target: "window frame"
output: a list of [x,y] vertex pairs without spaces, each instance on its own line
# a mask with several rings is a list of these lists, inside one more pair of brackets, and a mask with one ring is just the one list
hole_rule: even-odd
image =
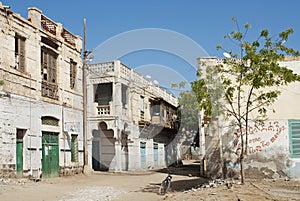
[[70,59],[70,87],[71,89],[75,89],[76,82],[77,68],[77,63],[72,59]]
[[[300,158],[300,127],[300,120],[290,120],[288,121],[289,129],[289,153],[291,158]],[[299,146],[296,148],[299,149],[295,154],[295,146]],[[297,127],[299,127],[299,128],[296,128],[295,127],[295,123]],[[297,141],[298,141],[298,143],[294,142]],[[293,132],[297,132],[296,134]],[[294,127],[295,129],[292,128]]]
[[129,97],[129,87],[127,85],[123,84],[121,84],[121,98],[122,106],[124,109],[128,109]]
[[26,68],[25,69],[26,63],[26,46],[25,41],[26,43],[26,38],[16,33],[15,36],[15,51],[14,49],[15,57],[15,64],[14,68],[17,70],[22,71],[20,72],[25,72]]
[[[41,49],[41,68],[42,80],[46,81],[50,83],[56,84],[57,82],[57,70],[58,66],[57,64],[58,54],[54,51],[50,49],[44,47],[42,48]],[[45,79],[45,75],[47,76]]]

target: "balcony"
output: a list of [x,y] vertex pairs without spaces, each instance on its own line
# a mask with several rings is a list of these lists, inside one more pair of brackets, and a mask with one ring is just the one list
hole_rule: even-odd
[[51,83],[46,81],[42,81],[42,95],[43,97],[47,97],[53,99],[58,100],[58,87],[56,83]]
[[119,77],[126,80],[131,82],[134,86],[132,87],[136,88],[140,88],[147,91],[149,93],[158,98],[162,98],[163,99],[167,102],[176,107],[178,106],[178,102],[177,98],[170,93],[156,85],[141,75],[125,65],[121,63],[115,62],[104,62],[106,63],[89,64],[89,69],[92,73],[90,77],[92,83],[101,83],[103,79],[113,81],[112,77]]
[[102,106],[104,105],[100,106],[97,106],[97,114],[100,115],[110,115],[110,106],[108,105]]
[[42,29],[46,30],[47,31],[55,36],[56,36],[56,34],[57,24],[48,18],[43,15],[41,15],[41,25]]
[[75,40],[76,42],[76,37],[68,31],[65,29],[64,28],[61,34],[62,37],[64,38],[65,42],[74,47],[76,46]]

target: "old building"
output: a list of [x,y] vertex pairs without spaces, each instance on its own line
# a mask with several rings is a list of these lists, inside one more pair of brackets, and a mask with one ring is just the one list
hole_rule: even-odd
[[28,18],[22,17],[0,3],[0,79],[3,83],[0,88],[0,176],[16,176],[49,177],[80,172],[83,164],[82,105],[82,62],[81,57],[82,39],[72,34],[59,23],[53,21],[36,8],[28,8]]
[[[300,108],[297,106],[300,99],[299,93],[300,85],[299,81],[288,85],[280,87],[281,94],[272,106],[275,111],[269,110],[268,114],[268,119],[259,123],[255,123],[252,118],[248,126],[249,135],[248,140],[248,154],[245,159],[245,172],[247,177],[272,178],[288,177],[295,178],[300,178]],[[204,132],[202,132],[202,150],[205,150],[202,156],[206,159],[207,169],[207,175],[212,176],[216,176],[222,163],[228,168],[239,170],[238,154],[241,146],[237,139],[240,137],[228,120],[218,121],[219,118],[222,119],[222,117],[218,117],[214,120],[210,118],[210,122],[204,122]],[[284,61],[279,62],[279,64],[293,70],[295,73],[300,74],[300,57],[285,57]],[[198,58],[199,69],[204,69],[206,65],[215,66],[224,60],[212,57],[210,58]],[[222,147],[220,154],[219,147]]]
[[89,152],[89,163],[92,168],[97,171],[122,171],[163,167],[175,160],[177,156],[174,149],[169,146],[174,138],[178,127],[176,120],[177,118],[177,98],[123,64],[119,61],[112,61],[114,62],[100,63],[88,65],[89,72],[87,92],[88,102],[88,130]]

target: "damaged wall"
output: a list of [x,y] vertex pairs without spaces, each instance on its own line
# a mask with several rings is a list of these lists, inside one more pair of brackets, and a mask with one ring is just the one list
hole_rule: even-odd
[[[246,156],[244,161],[245,173],[246,178],[285,178],[283,177],[299,178],[300,159],[292,158],[290,152],[290,143],[289,124],[288,120],[269,120],[255,125],[254,121],[249,123],[248,130],[248,155]],[[230,126],[223,125],[224,134],[222,137],[222,153],[220,156],[220,142],[218,137],[213,137],[212,140],[207,140],[207,153],[206,157],[207,163],[207,176],[222,176],[222,168],[225,177],[229,170],[234,170],[238,176],[239,174],[239,162],[238,158],[241,148],[239,132],[234,131]],[[224,164],[220,163],[220,157],[223,157]]]
[[[55,132],[58,138],[57,147],[58,156],[57,174],[68,174],[81,172],[83,161],[83,142],[82,117],[83,113],[82,104],[82,61],[81,57],[82,39],[67,31],[61,24],[53,21],[36,8],[28,8],[28,18],[24,18],[10,10],[0,2],[0,79],[4,83],[0,88],[0,137],[0,176],[10,177],[19,176],[31,176],[38,177],[42,171],[42,160],[43,155],[42,140],[44,132],[51,133]],[[78,136],[78,159],[71,161],[71,135]],[[45,49],[55,55],[51,63],[52,68],[45,68],[47,61],[45,54]],[[43,123],[43,117],[49,117],[54,119],[58,122],[55,126]],[[51,76],[56,79],[47,80]],[[75,124],[76,129],[72,128]]]

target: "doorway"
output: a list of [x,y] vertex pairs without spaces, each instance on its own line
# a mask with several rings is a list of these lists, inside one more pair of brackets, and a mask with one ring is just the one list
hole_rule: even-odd
[[26,129],[21,129],[17,128],[16,137],[16,175],[18,178],[23,177],[23,139],[26,132]]
[[111,129],[107,129],[107,125],[105,122],[101,122],[100,124],[99,122],[99,129],[93,131],[92,153],[92,168],[96,171],[109,171],[110,168],[114,168],[115,164],[113,161],[115,157],[115,146],[114,131]]
[[42,132],[42,175],[44,178],[57,177],[59,176],[59,133],[49,132]]
[[140,142],[140,160],[141,168],[146,168],[146,142]]

